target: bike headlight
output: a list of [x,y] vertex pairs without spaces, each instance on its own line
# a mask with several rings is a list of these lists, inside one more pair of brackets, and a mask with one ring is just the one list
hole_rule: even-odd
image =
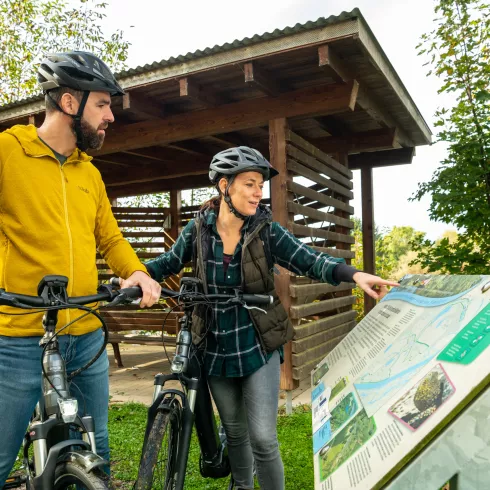
[[171,369],[172,373],[178,374],[183,372],[184,364],[182,361],[174,359],[171,365]]
[[71,423],[75,421],[77,416],[78,410],[78,403],[77,399],[73,398],[58,398],[58,403],[62,417],[65,423]]

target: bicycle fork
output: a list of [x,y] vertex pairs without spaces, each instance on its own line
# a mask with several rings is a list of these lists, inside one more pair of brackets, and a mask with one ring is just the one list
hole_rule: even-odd
[[155,378],[154,400],[149,412],[149,421],[145,438],[146,442],[151,424],[158,410],[170,406],[171,400],[177,396],[181,399],[183,411],[180,423],[181,428],[178,446],[178,456],[175,471],[176,475],[175,488],[179,490],[184,488],[185,477],[193,425],[195,424],[201,451],[201,462],[200,469],[203,477],[220,478],[228,476],[230,472],[230,467],[225,446],[221,443],[215,421],[210,395],[205,376],[188,378],[181,375],[181,379],[186,387],[186,394],[179,390],[169,389],[164,389],[165,381],[180,379],[176,374],[166,375],[159,374]]

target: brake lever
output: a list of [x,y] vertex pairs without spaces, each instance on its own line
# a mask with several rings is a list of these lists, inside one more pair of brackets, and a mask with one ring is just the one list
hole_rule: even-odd
[[250,310],[254,309],[259,311],[265,314],[267,314],[267,312],[263,309],[256,306],[249,306],[242,302],[241,303],[241,304],[245,309]]
[[235,298],[231,298],[228,302],[233,303],[237,303],[241,305],[243,307],[248,310],[252,310],[254,309],[259,311],[265,314],[267,314],[267,312],[263,309],[256,306],[250,306],[246,304],[243,300],[241,296],[242,292],[240,289],[235,288],[234,290],[235,294]]
[[116,306],[122,304],[131,304],[134,300],[134,298],[132,298],[128,297],[125,293],[119,293],[113,300],[109,302],[106,306]]

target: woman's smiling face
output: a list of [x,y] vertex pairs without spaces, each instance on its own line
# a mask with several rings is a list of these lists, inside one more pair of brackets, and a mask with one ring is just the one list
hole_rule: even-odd
[[[261,173],[252,171],[244,172],[237,175],[229,189],[229,195],[236,210],[240,213],[246,216],[250,216],[255,215],[258,205],[263,196],[264,179]],[[223,195],[227,184],[226,179],[221,179],[219,186]]]

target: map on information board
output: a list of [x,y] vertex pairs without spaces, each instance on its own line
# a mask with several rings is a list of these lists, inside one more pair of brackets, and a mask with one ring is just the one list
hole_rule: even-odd
[[[324,490],[360,488],[372,488],[385,483],[419,443],[430,436],[435,427],[451,416],[451,412],[462,401],[468,398],[490,373],[490,349],[485,348],[490,342],[490,276],[453,276],[414,275],[406,277],[327,356],[312,373],[312,390],[317,400],[323,400],[322,408],[313,422],[313,442],[315,477],[315,488]],[[465,356],[473,362],[462,362]]]

